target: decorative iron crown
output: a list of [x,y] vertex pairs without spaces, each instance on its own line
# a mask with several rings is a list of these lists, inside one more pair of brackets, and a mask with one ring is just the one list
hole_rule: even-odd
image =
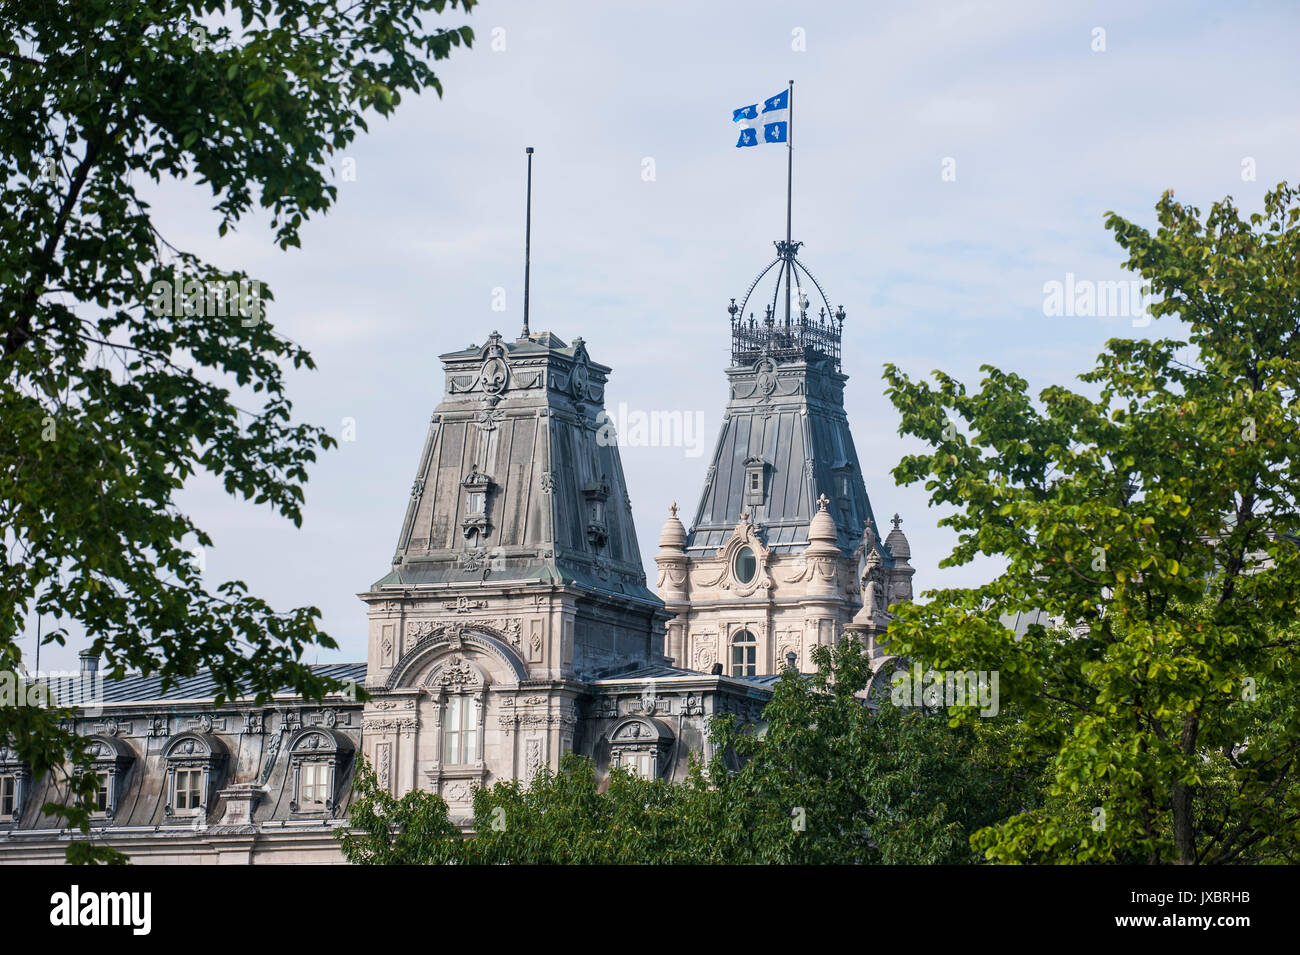
[[[749,364],[764,356],[783,361],[826,359],[832,361],[836,370],[840,370],[842,331],[846,313],[842,305],[833,310],[821,285],[797,257],[802,241],[776,241],[777,256],[752,282],[739,305],[732,298],[728,309],[731,319],[733,365]],[[751,313],[745,318],[745,309],[758,284],[776,268],[774,287],[770,304],[766,303],[763,321],[757,321]],[[791,297],[787,312],[780,320],[776,316],[784,277],[788,277],[791,285]],[[816,290],[823,303],[816,316],[809,316],[810,299],[799,275],[807,279]]]

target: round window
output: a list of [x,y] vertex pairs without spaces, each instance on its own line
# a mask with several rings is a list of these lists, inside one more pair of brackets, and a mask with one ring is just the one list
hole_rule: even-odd
[[738,551],[734,561],[734,572],[737,580],[742,584],[748,584],[754,579],[757,569],[757,562],[753,550],[746,545]]

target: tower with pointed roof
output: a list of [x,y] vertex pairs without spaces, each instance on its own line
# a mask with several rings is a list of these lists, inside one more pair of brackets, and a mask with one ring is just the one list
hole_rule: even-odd
[[457,809],[465,807],[474,787],[499,778],[528,778],[575,746],[579,711],[589,681],[613,670],[662,665],[663,606],[646,584],[617,444],[598,439],[608,367],[592,361],[581,338],[568,345],[551,333],[529,333],[511,342],[494,332],[484,344],[440,355],[446,373],[442,399],[432,416],[390,570],[361,596],[369,607],[370,633],[367,683],[373,690],[367,746],[373,764],[403,781],[402,789],[419,785],[439,793]]
[[[740,304],[730,300],[731,362],[726,372],[731,395],[690,528],[681,524],[675,504],[660,539],[658,591],[673,619],[668,622],[666,652],[679,666],[740,676],[776,673],[792,660],[807,670],[812,647],[832,644],[847,630],[858,632],[874,649],[889,620],[888,606],[912,596],[910,549],[897,519],[889,536],[881,541],[845,410],[841,347],[845,310],[831,305],[821,285],[798,258],[801,242],[776,242],[777,256],[751,284]],[[782,280],[797,291],[780,315]],[[775,277],[772,294],[757,302],[755,291]],[[748,310],[751,301],[763,309],[761,320]]]

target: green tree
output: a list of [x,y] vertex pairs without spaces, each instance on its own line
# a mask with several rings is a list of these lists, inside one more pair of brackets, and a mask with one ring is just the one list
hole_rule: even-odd
[[337,832],[343,854],[350,862],[369,865],[418,864],[444,864],[460,861],[461,843],[459,829],[449,820],[447,804],[438,795],[415,789],[398,799],[379,785],[375,772],[364,760],[358,768],[353,784],[354,800],[349,808],[349,828]]
[[715,744],[735,751],[742,765],[738,772],[711,774],[720,793],[745,824],[745,850],[754,862],[812,864],[934,864],[978,861],[969,842],[975,832],[1037,802],[1037,765],[1031,760],[1023,769],[1006,771],[1007,754],[1017,743],[1020,725],[1005,712],[994,718],[962,721],[951,727],[946,709],[896,705],[879,689],[873,709],[862,704],[872,677],[870,662],[857,642],[847,638],[833,648],[819,647],[812,652],[818,671],[808,676],[785,672],[764,712],[765,728],[758,734],[739,731],[731,716],[718,721]]
[[[14,670],[25,663],[16,641],[31,611],[83,625],[114,677],[131,667],[172,680],[206,669],[224,699],[289,689],[312,699],[340,687],[299,662],[303,649],[336,645],[315,627],[319,612],[311,606],[278,613],[236,580],[205,588],[190,547],[212,542],[176,504],[177,489],[199,471],[219,477],[228,493],[263,503],[299,525],[308,464],[334,441],[321,428],[293,422],[283,371],[313,365],[308,352],[278,334],[264,312],[271,295],[245,272],[224,272],[173,246],[158,231],[140,189],[152,182],[193,179],[211,191],[220,235],[263,207],[282,249],[297,245],[304,218],[327,210],[337,196],[327,163],[366,126],[365,114],[390,115],[404,92],[442,88],[430,65],[473,38],[469,28],[433,29],[424,21],[449,6],[470,9],[474,0],[368,0],[347,4],[301,0],[203,0],[172,2],[14,0],[0,7],[0,196],[0,421],[0,665]],[[84,756],[78,738],[59,728],[59,712],[25,713],[0,708],[0,737],[38,772],[66,772]],[[65,811],[85,832],[87,804],[83,798]],[[60,624],[46,638],[63,642],[67,630]]]
[[[1159,229],[1149,230],[1110,213],[1105,224],[1159,300],[1150,309],[1156,320],[1179,319],[1187,339],[1111,339],[1092,370],[1080,376],[1089,395],[1052,385],[1031,400],[1025,379],[986,365],[978,393],[937,371],[934,386],[886,366],[889,394],[901,414],[900,432],[926,440],[932,450],[905,457],[893,473],[902,484],[924,481],[933,504],[950,507],[958,542],[943,566],[963,564],[982,554],[1000,558],[1006,568],[985,586],[931,591],[928,602],[909,605],[891,631],[892,649],[939,668],[999,670],[1003,703],[1022,714],[1031,752],[1051,759],[1052,785],[1047,801],[979,834],[975,843],[991,860],[1028,861],[1224,863],[1295,860],[1300,823],[1297,611],[1300,607],[1300,552],[1297,548],[1300,445],[1295,399],[1300,380],[1300,234],[1296,191],[1283,183],[1266,196],[1263,212],[1242,217],[1229,197],[1205,215],[1165,194],[1156,206]],[[1072,629],[1033,627],[1021,640],[999,622],[999,613],[1040,609]]]
[[859,645],[847,639],[837,649],[817,652],[818,673],[809,677],[788,672],[777,684],[761,728],[738,726],[732,716],[717,720],[712,728],[716,754],[707,769],[693,760],[685,783],[641,779],[619,768],[601,784],[589,759],[566,753],[558,772],[543,771],[527,787],[513,780],[475,792],[472,836],[461,839],[447,823],[447,804],[431,793],[409,793],[399,801],[377,788],[373,773],[363,772],[357,781],[351,832],[339,835],[346,858],[357,863],[455,862],[461,864],[623,864],[946,863],[978,861],[969,841],[977,830],[1034,803],[1037,786],[1032,772],[1003,770],[1015,723],[1008,721],[950,727],[942,711],[905,711],[885,702],[873,713],[861,699],[871,672]]

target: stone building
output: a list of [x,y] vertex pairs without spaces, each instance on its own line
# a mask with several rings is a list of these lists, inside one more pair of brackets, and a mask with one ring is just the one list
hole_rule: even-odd
[[[758,275],[740,304],[731,299],[731,361],[726,373],[731,393],[690,531],[681,524],[674,504],[660,536],[658,589],[668,611],[666,652],[680,663],[706,672],[721,664],[722,672],[739,677],[776,673],[790,661],[806,670],[813,646],[834,644],[847,629],[856,631],[878,657],[891,603],[912,599],[910,548],[895,514],[890,535],[881,541],[845,411],[841,349],[844,308],[832,309],[819,283],[797,258],[800,243],[777,242],[777,257]],[[745,311],[765,279],[775,279],[761,321]],[[784,316],[777,317],[783,280],[797,291]],[[810,314],[812,293],[821,298],[817,314]]]
[[[809,650],[854,629],[875,642],[888,622],[887,603],[911,596],[907,543],[898,527],[880,541],[844,411],[840,347],[843,310],[813,318],[801,291],[797,313],[777,324],[770,306],[761,325],[732,308],[731,399],[691,530],[672,514],[660,537],[658,596],[647,585],[617,443],[601,439],[607,367],[591,359],[584,341],[528,331],[511,341],[494,332],[483,344],[444,354],[445,386],[430,423],[388,572],[359,595],[369,613],[367,662],[320,667],[328,675],[366,687],[368,701],[349,693],[314,704],[286,694],[263,706],[237,700],[216,705],[211,681],[201,675],[163,692],[157,680],[134,676],[106,685],[97,706],[79,711],[75,728],[93,741],[100,787],[93,837],[124,849],[137,861],[228,863],[341,861],[333,831],[345,822],[355,771],[363,756],[396,796],[416,788],[441,794],[455,819],[468,820],[473,787],[531,777],[571,750],[590,756],[602,774],[619,765],[647,777],[682,780],[690,753],[709,757],[708,720],[725,713],[755,724],[783,666],[806,666]],[[60,861],[70,835],[40,808],[68,797],[57,779],[35,779],[9,750],[0,751],[0,862]],[[782,243],[776,276],[811,277]]]

